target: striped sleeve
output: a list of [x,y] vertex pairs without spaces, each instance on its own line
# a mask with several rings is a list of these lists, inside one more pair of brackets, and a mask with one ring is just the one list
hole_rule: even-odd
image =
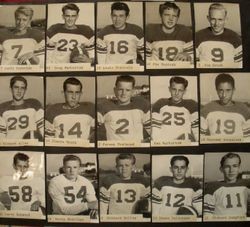
[[110,191],[103,186],[101,187],[100,188],[100,193],[99,197],[100,203],[100,214],[102,215],[106,215],[108,213],[108,209],[110,200]]
[[192,198],[192,205],[196,210],[198,214],[198,215],[202,215],[202,189],[198,189],[198,190],[194,192],[194,194]]

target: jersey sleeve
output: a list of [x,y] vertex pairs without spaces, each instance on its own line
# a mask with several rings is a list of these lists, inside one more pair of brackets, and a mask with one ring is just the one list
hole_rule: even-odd
[[152,126],[151,124],[152,130],[152,138],[153,140],[157,140],[157,138],[161,138],[161,136],[162,116],[160,112],[160,110],[163,105],[164,100],[162,99],[160,99],[153,105],[152,110]]
[[200,134],[204,136],[208,136],[209,134],[209,129],[207,120],[206,115],[207,109],[206,111],[207,107],[205,106],[201,109],[200,116]]
[[105,179],[103,179],[100,183],[100,193],[99,197],[100,203],[100,214],[102,215],[106,215],[108,213],[108,209],[110,201],[110,192],[104,182],[105,182]]
[[202,216],[202,201],[203,191],[199,183],[200,182],[195,182],[194,185],[195,183],[194,189],[194,193],[192,199],[192,204],[195,209],[200,217],[201,214]]
[[44,207],[45,207],[45,183],[43,179],[39,178],[38,179],[35,186],[36,186],[36,190],[34,195],[36,198],[36,200],[41,202],[41,206]]
[[206,186],[205,184],[204,200],[203,211],[204,215],[212,215],[214,213],[215,207],[215,202],[216,200],[213,193],[210,193],[210,189],[209,182]]
[[199,114],[197,108],[197,103],[195,102],[193,102],[193,104],[195,108],[196,109],[189,114],[191,114],[190,116],[191,120],[190,118],[191,122],[191,129],[196,141],[198,141],[199,137]]
[[46,108],[45,125],[45,137],[50,138],[55,138],[56,132],[56,130],[53,123],[53,106],[48,105]]
[[158,216],[160,212],[160,209],[162,205],[163,201],[163,196],[161,190],[160,179],[156,179],[158,180],[155,180],[152,190],[152,212],[153,216]]
[[105,28],[102,30],[97,34],[96,43],[97,60],[98,64],[104,64],[106,60],[106,57],[108,49],[107,43],[104,41],[104,37],[105,31],[107,28]]
[[0,139],[3,138],[5,138],[7,134],[7,125],[5,120],[1,115],[0,117]]

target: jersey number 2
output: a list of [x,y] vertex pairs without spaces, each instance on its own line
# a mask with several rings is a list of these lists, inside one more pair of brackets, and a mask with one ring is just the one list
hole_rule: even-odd
[[8,130],[16,130],[17,126],[22,129],[24,129],[28,127],[29,123],[29,117],[26,115],[22,115],[18,118],[12,117],[8,118]]
[[[168,192],[167,197],[167,199],[165,200],[167,200],[165,205],[171,207],[171,206],[174,207],[180,207],[184,205],[185,196],[182,194],[177,194],[173,197],[170,192],[169,194]],[[175,202],[173,202],[172,206],[171,203],[171,199],[175,200]]]

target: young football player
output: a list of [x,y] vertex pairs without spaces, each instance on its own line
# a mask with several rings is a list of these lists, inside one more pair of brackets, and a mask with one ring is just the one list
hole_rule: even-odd
[[3,177],[0,180],[0,198],[2,193],[7,193],[9,198],[10,198],[10,202],[9,207],[5,202],[1,201],[5,206],[7,210],[28,211],[36,211],[45,212],[45,184],[44,179],[39,177],[35,176],[33,171],[29,170],[30,164],[30,160],[29,156],[23,153],[15,153],[13,160],[13,167],[15,171],[14,176]]
[[161,19],[161,24],[149,24],[146,28],[146,46],[147,60],[162,61],[192,61],[193,57],[193,46],[192,31],[187,27],[178,23],[178,18],[179,20],[181,9],[173,2],[166,2],[159,5],[159,11]]
[[133,175],[133,170],[135,167],[136,159],[134,155],[129,153],[121,153],[116,158],[116,167],[117,173],[116,175],[112,174],[105,177],[100,181],[100,215],[115,214],[135,214],[136,203],[143,199],[143,198],[148,199],[150,194],[150,182],[148,177],[138,176]]
[[28,84],[26,79],[21,76],[15,76],[10,79],[10,87],[12,95],[12,100],[0,104],[0,138],[15,139],[36,139],[42,140],[43,136],[44,122],[44,111],[40,102],[34,98],[24,99]]
[[31,65],[29,64],[39,65],[43,66],[44,62],[45,39],[44,34],[40,31],[36,29],[30,27],[32,19],[34,13],[32,8],[28,6],[19,6],[15,12],[15,28],[5,28],[0,30],[0,53],[1,65]]
[[[93,29],[86,25],[80,25],[76,24],[79,14],[80,9],[76,4],[72,3],[68,3],[62,7],[62,17],[64,21],[64,24],[59,23],[51,26],[47,31],[47,63],[50,64],[76,63],[90,63],[94,61],[94,34]],[[71,58],[71,54],[75,49],[76,47],[79,51],[79,57],[74,59]]]
[[94,132],[95,122],[95,107],[93,103],[87,102],[80,102],[81,97],[82,93],[82,83],[77,78],[71,77],[65,80],[63,84],[63,89],[65,101],[64,103],[59,103],[48,106],[46,110],[45,123],[45,136],[55,138],[78,139],[91,140],[93,136]]
[[142,61],[144,58],[144,36],[142,28],[134,24],[127,23],[129,16],[130,9],[126,3],[122,2],[116,2],[111,5],[111,13],[112,25],[105,26],[97,35],[97,58],[98,64],[130,64],[137,63],[138,53]]
[[196,61],[199,62],[227,63],[237,63],[237,67],[242,67],[242,41],[240,36],[235,32],[225,27],[226,22],[227,18],[227,11],[225,7],[220,3],[214,3],[210,5],[207,18],[211,27],[209,27],[201,30],[196,33]]
[[194,100],[188,99],[183,98],[185,94],[188,85],[188,81],[183,77],[175,76],[170,78],[169,85],[169,91],[172,97],[168,98],[161,98],[153,105],[152,110],[152,140],[159,141],[184,140],[193,142],[198,140],[198,133],[199,135],[198,126],[198,104]]
[[201,123],[200,126],[200,130],[201,136],[233,137],[249,139],[250,135],[250,113],[249,109],[245,104],[241,102],[237,102],[233,100],[233,96],[235,89],[235,83],[234,79],[230,74],[222,73],[217,76],[215,80],[215,86],[219,100],[212,101],[204,106],[201,110],[200,119]]
[[170,163],[170,170],[173,176],[162,176],[155,180],[152,191],[152,211],[154,217],[161,216],[179,215],[179,210],[185,207],[190,211],[190,214],[200,216],[202,212],[202,189],[200,183],[196,180],[192,178],[187,178],[186,174],[188,170],[189,160],[187,157],[180,155],[176,155],[171,158]]
[[227,153],[221,158],[220,165],[220,170],[224,176],[224,180],[222,181],[209,182],[205,184],[204,193],[204,215],[215,215],[238,216],[243,216],[247,214],[247,203],[249,202],[250,194],[250,181],[239,178],[241,162],[241,158],[238,154],[234,153]]
[[[115,100],[105,100],[98,103],[97,107],[98,127],[99,125],[98,135],[101,131],[104,126],[106,133],[106,140],[137,141],[142,142],[148,138],[150,134],[150,107],[148,101],[141,97],[133,97],[134,90],[135,84],[135,78],[129,75],[123,75],[117,77],[115,84],[114,91],[116,98]],[[99,140],[105,140],[104,138],[99,138]]]
[[81,160],[78,156],[74,155],[65,155],[63,159],[63,169],[64,173],[52,178],[49,184],[48,191],[50,196],[52,200],[52,204],[53,208],[52,214],[71,215],[89,215],[93,217],[97,215],[98,205],[98,201],[97,201],[94,188],[91,182],[86,178],[80,175],[80,169],[82,164]]

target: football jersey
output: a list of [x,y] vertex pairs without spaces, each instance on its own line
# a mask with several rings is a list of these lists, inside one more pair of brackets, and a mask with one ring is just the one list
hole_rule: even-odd
[[[144,45],[143,30],[139,26],[132,24],[127,23],[125,28],[122,30],[116,30],[113,25],[109,25],[102,29],[97,35],[97,42],[98,64],[125,64],[129,61],[136,62],[137,57],[137,53],[140,53],[143,57],[144,49]],[[103,55],[105,56],[105,60],[101,60],[104,58]]]
[[42,178],[36,177],[28,177],[27,179],[17,180],[13,179],[13,176],[5,176],[7,177],[2,177],[2,179],[0,179],[0,187],[3,191],[7,192],[11,200],[11,210],[17,210],[22,211],[20,210],[30,211],[32,203],[36,201],[40,201],[42,207],[45,207],[45,182]]
[[49,64],[57,64],[70,63],[70,56],[73,49],[82,45],[83,44],[85,48],[88,52],[90,58],[94,58],[94,32],[89,26],[85,25],[76,25],[76,29],[66,29],[63,24],[55,24],[50,27],[47,32],[48,41],[47,50],[47,60]]
[[165,33],[162,29],[162,24],[152,24],[147,26],[146,31],[146,42],[148,42],[147,48],[146,50],[147,56],[150,60],[161,61],[173,61],[177,54],[183,52],[188,53],[193,59],[193,49],[192,30],[187,27],[183,25],[178,24],[175,26],[175,30],[171,33]]
[[150,192],[150,182],[148,178],[140,177],[133,177],[130,179],[125,180],[116,175],[109,175],[100,181],[100,211],[101,215],[112,214],[134,214],[135,212],[136,203],[141,199],[145,198],[149,198]]
[[184,140],[190,140],[190,135],[194,134],[198,134],[198,105],[195,101],[191,100],[183,100],[179,103],[176,104],[171,101],[171,98],[165,99],[167,98],[162,98],[155,103],[152,108],[152,139],[157,141],[161,140],[168,141],[179,139]]
[[196,56],[198,61],[203,62],[226,63],[238,63],[240,68],[242,65],[242,42],[240,36],[232,30],[225,28],[223,33],[219,35],[213,35],[211,28],[206,28],[196,33]]
[[153,216],[168,216],[175,215],[178,209],[183,206],[190,206],[194,207],[198,214],[201,214],[202,210],[202,190],[200,185],[198,181],[192,178],[186,178],[184,182],[180,184],[173,183],[173,178],[168,176],[163,176],[155,180],[154,185],[152,191],[152,204],[153,204],[152,208]]
[[14,29],[1,29],[0,32],[0,47],[1,61],[1,65],[18,65],[18,58],[27,53],[32,52],[37,56],[41,58],[40,63],[42,65],[44,61],[44,57],[45,43],[44,34],[40,31],[32,28],[28,28],[26,33],[22,35],[16,35]]
[[63,138],[73,139],[76,138],[81,138],[87,140],[89,139],[90,131],[95,125],[95,106],[91,103],[86,102],[84,103],[79,103],[78,107],[71,109],[65,108],[63,103],[55,104],[50,106],[46,109],[45,126],[45,133],[46,137]]
[[78,175],[76,181],[70,181],[62,174],[51,179],[48,189],[49,194],[53,202],[52,207],[53,205],[53,214],[76,215],[84,211],[88,210],[87,202],[92,202],[97,200],[95,195],[95,191],[93,186],[91,182],[86,178],[82,176]]
[[250,180],[239,180],[234,183],[218,182],[212,182],[205,184],[204,193],[204,215],[210,215],[212,214],[217,215],[227,215],[231,216],[236,215],[246,215],[247,211],[247,204],[250,187]]
[[227,137],[237,137],[241,138],[250,136],[250,111],[247,106],[243,103],[239,102],[234,102],[234,104],[230,106],[224,106],[219,103],[219,101],[212,101],[206,105],[201,109],[200,122],[200,133],[204,135],[220,136]]
[[150,129],[150,106],[148,102],[143,98],[137,97],[139,98],[133,98],[128,105],[119,105],[116,101],[110,100],[105,100],[99,103],[97,107],[97,115],[99,124],[104,124],[106,131],[107,140],[120,140],[143,141],[143,129]]
[[10,139],[23,139],[26,133],[39,130],[43,128],[44,122],[43,124],[44,116],[44,111],[41,104],[38,100],[34,99],[26,99],[23,104],[19,105],[13,105],[13,101],[10,101],[0,104],[0,137]]

